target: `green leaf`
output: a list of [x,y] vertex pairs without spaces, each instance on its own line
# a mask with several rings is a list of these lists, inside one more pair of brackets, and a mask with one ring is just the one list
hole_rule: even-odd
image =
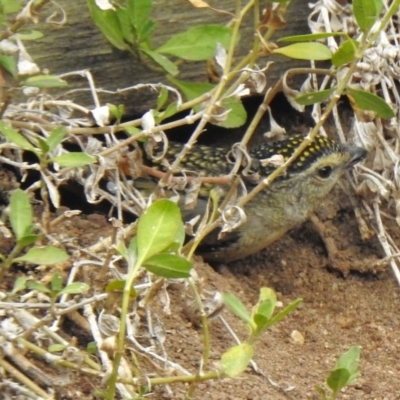
[[137,31],[139,31],[145,26],[146,22],[150,17],[152,5],[152,0],[127,0],[127,7],[132,26],[134,26]]
[[62,276],[58,273],[54,273],[52,277],[51,284],[51,290],[54,292],[60,292],[63,288],[63,281]]
[[284,318],[289,314],[294,311],[297,307],[302,301],[302,299],[298,298],[287,306],[285,309],[278,313],[273,317],[270,319],[267,327],[273,326]]
[[180,89],[187,99],[188,100],[192,100],[204,94],[209,92],[215,88],[215,84],[205,83],[199,83],[187,82],[170,77],[167,79],[172,83],[179,89]]
[[111,104],[107,104],[108,107],[110,112],[116,119],[118,124],[120,123],[125,111],[125,107],[124,104],[119,104],[118,106]]
[[336,369],[330,372],[330,373],[327,379],[327,384],[332,390],[334,395],[335,395],[343,388],[347,385],[350,377],[350,374],[346,369],[342,368],[340,369]]
[[166,109],[166,110],[163,111],[161,115],[161,120],[163,120],[172,116],[176,114],[178,109],[177,101],[172,103],[170,103]]
[[352,346],[347,352],[341,355],[334,369],[338,369],[343,368],[349,371],[350,375],[354,375],[358,373],[358,369],[360,356],[360,347],[358,346]]
[[92,18],[99,29],[107,39],[112,45],[121,50],[129,50],[130,46],[125,41],[122,32],[119,19],[115,11],[109,10],[101,10],[96,4],[95,0],[87,0],[90,13]]
[[19,240],[30,234],[32,229],[33,219],[33,214],[32,207],[30,203],[30,199],[26,192],[20,189],[17,189],[12,192],[10,200],[10,213],[9,217],[12,229],[18,241]]
[[296,43],[284,47],[273,50],[273,54],[280,54],[294,59],[311,60],[331,60],[332,54],[328,47],[320,43]]
[[[118,292],[116,293],[121,293],[124,291],[125,285],[125,280],[111,280],[107,285],[105,291],[107,293],[113,293]],[[130,297],[134,299],[135,298],[137,297],[137,293],[135,289],[131,286],[130,293]]]
[[64,351],[66,348],[67,350],[68,345],[56,343],[48,346],[48,352],[50,353],[54,353]]
[[339,67],[348,63],[352,62],[355,58],[356,50],[357,52],[358,43],[357,41],[350,39],[342,43],[336,52],[333,54],[332,59],[332,63],[337,67]]
[[148,20],[141,30],[139,34],[139,36],[138,40],[142,43],[148,40],[153,32],[156,26],[156,22],[152,20]]
[[247,309],[243,303],[234,294],[230,293],[223,293],[223,301],[224,303],[233,313],[235,315],[243,321],[249,324],[253,323],[252,322],[252,319]]
[[326,100],[335,92],[336,88],[337,87],[335,87],[317,92],[305,93],[295,98],[295,101],[302,105],[311,105],[316,103],[320,103]]
[[34,152],[36,150],[30,142],[23,137],[23,136],[8,125],[2,121],[0,121],[0,132],[5,136],[7,140],[15,144],[19,147],[25,150],[28,150]]
[[14,261],[20,261],[29,263],[33,264],[44,265],[48,265],[62,263],[69,259],[69,255],[65,251],[60,249],[53,246],[45,246],[41,247],[33,247],[24,255],[15,259]]
[[151,10],[152,6],[152,0],[127,0],[127,9],[131,24],[134,28],[139,42],[146,40],[153,30],[155,26],[155,22],[150,19]]
[[73,282],[64,287],[59,293],[59,295],[68,294],[79,294],[86,293],[90,288],[90,286],[82,282]]
[[92,164],[96,162],[96,158],[85,153],[79,152],[69,152],[71,153],[63,154],[53,158],[52,161],[57,163],[62,167],[66,167],[77,168]]
[[15,294],[20,291],[25,289],[26,288],[26,284],[29,278],[26,276],[20,276],[15,280],[13,289],[11,293],[14,294]]
[[130,135],[134,135],[140,132],[141,130],[137,127],[134,126],[130,126],[123,129]]
[[17,243],[21,248],[26,247],[33,244],[43,237],[43,235],[41,234],[33,235],[35,234],[28,234],[17,240]]
[[252,315],[258,314],[262,315],[269,319],[271,318],[275,309],[276,304],[277,300],[276,294],[273,289],[269,288],[261,287],[260,292],[259,299],[257,303],[253,308]]
[[221,369],[224,374],[229,377],[233,378],[238,376],[245,371],[253,356],[254,350],[252,346],[246,343],[242,343],[229,349],[229,350],[222,355],[221,360]]
[[276,301],[274,301],[270,299],[266,299],[257,303],[257,304],[254,308],[253,313],[254,317],[256,315],[260,315],[264,317],[268,320],[272,317],[273,314],[275,309]]
[[268,328],[268,324],[269,320],[266,316],[261,314],[255,313],[252,317],[252,324],[250,324],[250,328],[253,334],[257,336],[261,334],[262,332]]
[[378,117],[385,118],[394,118],[395,114],[391,107],[380,97],[372,93],[357,89],[353,89],[348,87],[346,90],[346,94],[360,109],[365,110],[374,111]]
[[131,44],[134,44],[136,40],[131,24],[127,8],[119,6],[116,6],[116,8],[115,12],[118,18],[120,31],[122,36],[125,41]]
[[250,325],[254,335],[258,335],[264,331],[269,326],[269,322],[272,316],[275,309],[277,299],[276,298],[276,293],[272,289],[268,288],[261,288],[258,303],[253,307],[252,314],[252,322]]
[[156,105],[157,110],[160,110],[164,105],[168,99],[169,93],[168,89],[167,89],[164,87],[162,87],[158,96],[157,101],[157,107]]
[[21,83],[22,85],[27,86],[41,88],[52,88],[67,87],[68,83],[64,80],[56,76],[50,75],[39,75],[28,78]]
[[209,203],[210,201],[212,206],[211,221],[214,221],[218,216],[219,215],[218,208],[220,198],[216,190],[215,189],[211,189],[210,191],[209,198]]
[[42,137],[38,136],[36,138],[37,142],[37,146],[38,146],[42,154],[47,154],[49,151],[49,147],[47,143]]
[[178,75],[179,71],[178,67],[166,57],[164,55],[160,54],[155,51],[150,50],[146,48],[141,47],[140,50],[142,51],[146,54],[151,58],[159,65],[169,74],[173,76]]
[[128,255],[128,251],[126,246],[124,242],[123,241],[119,241],[115,247],[116,250],[127,262],[129,257]]
[[353,13],[358,25],[363,32],[366,33],[370,30],[376,21],[382,9],[382,0],[353,0],[352,5],[353,3]]
[[35,290],[42,293],[51,293],[51,290],[47,287],[44,285],[36,281],[30,280],[28,280],[26,285],[28,289]]
[[184,243],[186,236],[185,228],[183,224],[182,224],[178,230],[175,238],[171,245],[164,249],[163,253],[169,253],[178,254],[182,247]]
[[138,262],[141,264],[152,256],[163,251],[174,242],[178,231],[182,223],[181,214],[178,206],[170,200],[162,199],[153,203],[139,219],[138,223],[137,232]]
[[113,280],[108,283],[106,287],[105,292],[108,293],[116,291],[121,292],[124,290],[125,285],[125,281],[123,280]]
[[221,25],[203,25],[193,27],[184,32],[178,34],[174,36],[155,51],[168,54],[187,60],[196,61],[206,60],[215,56],[218,42],[227,49],[229,47],[231,38],[232,30],[228,27]]
[[178,252],[182,247],[185,241],[186,235],[185,228],[183,224],[182,223],[177,232],[173,242],[166,250],[171,253],[176,252]]
[[15,57],[2,54],[0,54],[0,66],[2,67],[14,77],[18,75],[17,63]]
[[312,41],[337,36],[342,36],[347,37],[349,36],[345,33],[341,32],[334,32],[330,33],[319,33],[311,34],[299,35],[284,37],[277,40],[279,42],[301,42]]
[[46,140],[46,142],[48,146],[49,151],[53,151],[62,141],[66,135],[67,133],[66,129],[63,125],[52,130],[50,134]]
[[193,266],[193,264],[184,258],[174,254],[161,253],[153,256],[147,259],[143,265],[147,270],[157,275],[162,277],[174,279],[181,278],[186,278],[190,277],[190,272]]
[[98,348],[96,342],[89,342],[87,345],[86,350],[88,354],[95,354],[98,350]]
[[1,0],[0,5],[1,3],[1,8],[4,13],[7,14],[15,13],[21,10],[22,5],[20,1],[10,0]]
[[222,107],[226,110],[230,110],[225,120],[218,122],[213,122],[214,125],[220,126],[226,128],[236,128],[244,125],[247,119],[247,115],[246,110],[243,105],[240,99],[235,97],[230,97],[223,100],[222,103]]
[[275,293],[272,289],[266,288],[261,288],[260,299],[257,305],[253,307],[252,316],[252,321],[250,325],[251,333],[250,340],[254,340],[258,338],[262,333],[270,327],[274,325],[285,317],[295,309],[301,301],[301,299],[296,300],[290,304],[282,311],[274,316],[272,316],[275,308],[276,300]]
[[[123,279],[119,280],[113,280],[108,283],[105,290],[106,293],[117,292],[123,292],[123,291],[125,287],[125,280],[121,280]],[[136,296],[136,292],[134,288],[132,286],[131,291],[131,295],[132,295]]]
[[35,30],[20,30],[16,33],[15,37],[16,35],[20,40],[24,41],[28,41],[35,40],[42,38],[44,36],[42,32]]
[[274,304],[275,306],[277,299],[277,297],[275,292],[273,289],[266,287],[261,287],[260,290],[259,299],[259,303],[261,303],[267,300]]
[[127,254],[126,252],[127,257],[127,261],[131,263],[132,264],[134,264],[137,259],[138,255],[137,238],[138,237],[133,237],[131,240],[127,249]]

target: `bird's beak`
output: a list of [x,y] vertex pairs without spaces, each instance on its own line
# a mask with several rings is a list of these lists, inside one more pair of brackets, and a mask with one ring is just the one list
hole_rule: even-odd
[[350,158],[348,161],[345,166],[346,169],[350,168],[361,161],[365,158],[367,154],[366,150],[360,147],[352,146],[344,146],[344,151],[348,152],[350,154]]

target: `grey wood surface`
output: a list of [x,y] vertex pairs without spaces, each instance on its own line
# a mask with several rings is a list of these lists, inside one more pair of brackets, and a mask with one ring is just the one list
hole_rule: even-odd
[[[94,76],[96,87],[111,90],[132,86],[141,83],[149,83],[168,82],[162,74],[151,70],[143,65],[130,54],[116,49],[104,38],[92,21],[85,1],[58,0],[59,5],[66,11],[67,23],[59,28],[42,23],[35,27],[45,33],[44,38],[31,42],[26,42],[26,47],[41,68],[46,68],[53,74],[89,69]],[[173,35],[195,25],[210,23],[227,23],[230,18],[226,15],[217,13],[208,9],[195,9],[187,0],[154,0],[152,16],[157,22],[153,45],[160,45]],[[149,89],[148,90],[131,91],[123,95],[112,95],[100,94],[101,103],[125,104],[127,111],[130,115],[139,115],[152,107],[155,96]],[[275,38],[282,36],[305,33],[309,32],[307,22],[307,16],[309,12],[308,3],[303,0],[293,0],[287,16],[287,25],[283,30],[278,32]],[[203,81],[207,80],[205,62],[187,62],[180,66],[181,73],[179,79],[195,81]],[[275,63],[268,76],[268,86],[272,85],[286,69],[303,64],[280,56],[273,57]],[[253,33],[251,21],[249,17],[243,29],[237,56],[247,54]],[[67,95],[72,100],[89,107],[94,105],[89,91]],[[221,0],[211,2],[217,8],[233,10],[234,0]],[[87,81],[83,78],[68,79],[71,88],[87,87]],[[41,14],[50,15],[55,9],[48,5]],[[261,65],[270,59],[264,58]]]

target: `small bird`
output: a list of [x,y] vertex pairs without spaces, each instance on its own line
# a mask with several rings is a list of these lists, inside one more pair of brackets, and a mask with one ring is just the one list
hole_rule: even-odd
[[[225,233],[222,238],[218,238],[218,230],[207,236],[199,248],[199,252],[208,262],[227,263],[253,254],[263,249],[281,237],[290,230],[305,221],[310,215],[323,201],[345,171],[364,159],[367,153],[365,149],[359,147],[340,144],[328,138],[319,135],[302,152],[288,168],[284,174],[279,176],[265,189],[244,206],[246,221],[231,232]],[[249,151],[247,166],[242,166],[238,173],[248,192],[258,184],[261,179],[268,177],[277,167],[267,161],[273,156],[279,156],[282,163],[289,158],[304,139],[302,135],[294,135],[284,140],[261,144]],[[228,151],[224,148],[195,145],[180,165],[180,171],[186,173],[194,173],[202,177],[214,177],[225,176],[230,173],[232,166],[227,157]],[[181,205],[185,220],[204,213],[207,206],[210,189],[216,185],[206,183],[199,191],[196,205],[188,211]],[[145,164],[164,170],[163,163],[173,161],[175,157],[182,149],[182,144],[170,143],[164,161],[160,162],[145,160]],[[219,188],[220,195],[227,193],[231,185],[227,182]],[[133,183],[140,190],[143,186],[143,177]],[[247,173],[250,167],[252,172],[250,177]],[[224,196],[220,196],[222,202]]]

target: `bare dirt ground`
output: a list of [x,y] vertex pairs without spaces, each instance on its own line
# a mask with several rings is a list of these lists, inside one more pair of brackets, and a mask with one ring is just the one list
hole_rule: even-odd
[[[254,360],[260,369],[282,388],[274,388],[266,379],[249,368],[238,378],[198,383],[195,399],[252,399],[319,399],[313,386],[323,384],[328,373],[334,366],[338,356],[354,345],[361,346],[361,376],[339,396],[343,399],[384,400],[400,399],[400,365],[398,359],[400,348],[398,311],[400,307],[399,287],[387,266],[377,267],[375,261],[383,257],[375,237],[363,243],[346,195],[339,188],[319,213],[320,220],[340,251],[333,260],[329,258],[323,241],[309,222],[289,234],[261,253],[216,271],[198,258],[196,270],[208,291],[233,292],[250,308],[256,303],[260,286],[272,287],[278,294],[278,299],[285,305],[300,297],[304,300],[298,309],[265,334],[257,345]],[[169,316],[163,310],[163,304],[157,295],[149,306],[159,318],[165,330],[165,348],[169,358],[195,374],[201,356],[202,346],[201,330],[193,322],[190,306],[190,295],[182,283],[172,283],[166,288],[171,300]],[[93,389],[100,387],[100,379],[56,368],[31,355],[32,361],[41,369],[52,384],[58,399],[94,399]],[[111,227],[105,215],[95,213],[75,217],[57,226],[57,230],[66,235],[78,245],[86,247],[111,233]],[[235,343],[218,318],[210,321],[211,349],[211,366],[219,360],[222,353]],[[66,317],[62,326],[65,336],[76,339],[77,345],[84,349],[87,343],[93,340],[89,331],[73,317]],[[39,271],[14,266],[0,285],[1,290],[10,290],[17,276],[29,274],[45,282],[53,271],[48,269]],[[184,399],[189,386],[180,383],[171,385],[172,396],[167,393],[164,386],[154,386],[152,399]],[[81,271],[79,279],[90,284],[93,292],[103,291],[108,277],[100,281],[97,266]],[[222,314],[241,340],[246,338],[246,328],[242,322],[225,309]],[[1,187],[10,187],[10,173],[3,173]],[[304,338],[304,343],[291,339],[293,330],[299,331]],[[12,244],[0,237],[1,252],[6,252]],[[149,361],[142,374],[153,369]],[[143,345],[149,342],[146,338],[142,338]],[[66,275],[69,271],[59,271]]]

